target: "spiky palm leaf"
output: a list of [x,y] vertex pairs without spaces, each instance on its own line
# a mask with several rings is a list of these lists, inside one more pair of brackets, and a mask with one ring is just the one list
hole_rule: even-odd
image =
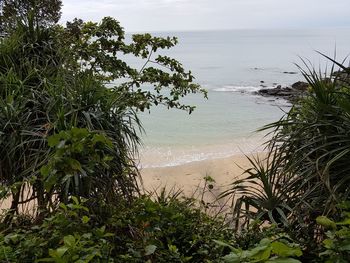
[[247,157],[252,167],[244,171],[245,177],[232,183],[230,187],[220,197],[224,197],[229,196],[233,197],[233,212],[236,223],[236,227],[244,226],[255,220],[268,221],[274,223],[282,223],[287,225],[288,221],[287,217],[291,214],[293,206],[299,201],[300,194],[300,190],[302,183],[297,181],[294,175],[283,170],[280,162],[284,160],[275,152],[269,152],[265,158],[261,159],[258,157]]
[[[115,201],[119,198],[131,197],[138,189],[136,178],[138,174],[134,159],[139,141],[137,130],[140,126],[136,113],[126,105],[126,99],[115,91],[107,88],[91,74],[85,72],[76,74],[63,67],[63,59],[57,52],[58,48],[56,43],[50,34],[54,33],[44,29],[29,33],[19,28],[18,33],[0,42],[0,181],[5,190],[12,194],[13,200],[11,208],[16,212],[20,203],[36,199],[39,205],[39,209],[45,209],[54,196],[58,196],[59,187],[55,188],[55,192],[47,192],[41,179],[39,171],[40,167],[46,163],[50,157],[51,151],[47,144],[47,138],[51,135],[63,130],[69,130],[74,127],[84,127],[93,132],[103,133],[111,140],[113,147],[108,150],[115,160],[109,168],[89,174],[94,187],[90,189],[89,197],[98,196],[102,200],[110,202]],[[73,180],[71,184],[73,188],[83,189],[82,185],[73,185],[83,181]],[[25,195],[27,185],[32,186],[31,197]]]
[[332,80],[330,77],[335,75],[333,66],[328,78],[326,78],[315,71],[305,63],[306,70],[301,69],[304,76],[310,86],[310,94],[293,107],[284,119],[264,127],[267,129],[274,128],[272,141],[274,150],[278,152],[284,159],[284,169],[289,171],[308,182],[304,191],[303,200],[308,201],[311,206],[321,213],[329,213],[335,208],[335,204],[341,199],[347,199],[349,195],[350,170],[350,166],[348,161],[350,156],[350,122],[349,108],[350,100],[350,91],[349,87],[345,82],[339,83],[336,78]]

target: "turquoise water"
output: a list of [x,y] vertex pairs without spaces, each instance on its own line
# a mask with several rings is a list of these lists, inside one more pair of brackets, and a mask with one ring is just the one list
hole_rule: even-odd
[[196,32],[154,33],[161,36],[174,35],[179,38],[179,45],[172,49],[162,53],[178,59],[187,69],[191,69],[198,83],[208,90],[209,100],[204,99],[201,95],[187,97],[186,102],[197,107],[193,114],[189,115],[185,112],[158,107],[152,108],[150,113],[141,113],[141,119],[146,132],[143,136],[144,146],[141,150],[141,167],[178,165],[187,162],[211,158],[218,158],[244,152],[261,151],[260,145],[264,142],[263,135],[253,132],[265,124],[278,120],[288,108],[286,101],[274,101],[254,95],[253,92],[259,89],[260,82],[269,87],[279,84],[290,85],[296,81],[303,79],[300,73],[294,74],[287,74],[283,72],[299,72],[294,63],[302,64],[299,56],[307,59],[317,67],[325,68],[331,64],[317,54],[316,50],[333,57],[336,50],[338,60],[342,60],[350,53],[350,29],[326,29],[322,30],[247,30]]

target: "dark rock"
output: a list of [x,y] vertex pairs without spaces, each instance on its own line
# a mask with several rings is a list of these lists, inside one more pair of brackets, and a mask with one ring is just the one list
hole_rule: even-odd
[[265,81],[261,80],[260,83],[265,83]]
[[262,89],[257,92],[260,93],[264,95],[273,96],[277,96],[281,91],[281,90],[277,88],[272,88],[274,89]]
[[298,97],[303,95],[306,91],[308,87],[308,84],[304,82],[298,82],[293,84],[292,87],[287,86],[285,87],[280,86],[282,85],[277,85],[276,87],[268,89],[264,88],[265,89],[260,89],[256,94],[268,97],[275,97],[275,99],[277,99],[282,98],[292,102],[293,101],[297,99]]
[[309,85],[308,83],[301,81],[299,81],[297,82],[293,84],[292,83],[292,88],[297,90],[300,91],[306,91],[308,89]]
[[269,90],[270,89],[262,89],[257,92],[259,95],[259,93],[264,94],[268,94]]

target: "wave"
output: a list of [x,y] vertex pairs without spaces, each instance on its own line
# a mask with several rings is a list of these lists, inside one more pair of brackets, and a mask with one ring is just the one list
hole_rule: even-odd
[[179,155],[175,156],[169,156],[166,158],[163,156],[158,156],[157,160],[156,162],[152,162],[146,163],[142,165],[142,168],[149,168],[170,167],[177,166],[189,163],[207,160],[212,159],[218,159],[232,156],[240,153],[235,152],[212,153],[206,153],[202,152],[200,153],[196,153]]
[[174,146],[162,147],[148,146],[140,150],[141,163],[139,164],[139,168],[171,167],[200,161],[225,158],[236,155],[241,155],[249,153],[256,153],[265,151],[261,143],[266,140],[259,137],[254,138],[241,138],[234,141],[223,144],[219,143],[216,145],[198,145],[197,147],[191,146],[178,147]]
[[261,89],[271,89],[275,87],[271,86],[265,87],[261,86],[244,86],[224,85],[226,86],[215,88],[214,88],[211,90],[218,92],[233,92],[246,93],[253,94],[260,90]]

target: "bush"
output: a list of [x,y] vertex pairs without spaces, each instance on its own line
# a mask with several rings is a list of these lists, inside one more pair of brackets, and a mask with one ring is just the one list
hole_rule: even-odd
[[334,221],[325,216],[320,216],[316,219],[317,223],[323,227],[327,230],[326,234],[326,238],[322,242],[323,248],[319,255],[326,263],[335,262],[339,263],[348,262],[350,255],[350,206],[348,202],[337,205],[340,210],[340,217],[342,220],[338,222],[334,222]]
[[[248,175],[243,179],[233,183],[231,188],[223,195],[239,196],[232,211],[238,223],[248,223],[255,219],[259,219],[268,223],[277,223],[289,233],[292,238],[299,241],[306,247],[305,254],[312,258],[314,253],[318,254],[319,242],[323,235],[322,229],[316,224],[316,217],[323,215],[334,216],[336,212],[336,205],[343,200],[349,200],[349,176],[350,166],[348,161],[350,156],[350,139],[349,135],[350,125],[350,88],[349,69],[340,63],[331,60],[334,64],[330,73],[324,75],[317,72],[305,63],[306,70],[300,69],[309,85],[309,92],[292,106],[291,110],[280,120],[265,126],[262,130],[272,129],[271,133],[272,137],[267,146],[268,154],[265,160],[250,160],[253,167],[244,172]],[[334,71],[336,66],[340,67],[339,71]]]
[[[100,23],[85,22],[76,19],[65,27],[41,24],[29,13],[26,25],[18,23],[16,29],[0,41],[0,172],[1,196],[12,197],[12,203],[5,221],[9,223],[13,214],[19,214],[21,206],[31,201],[36,202],[38,215],[57,206],[50,202],[57,197],[64,202],[71,195],[102,199],[106,202],[118,202],[122,199],[131,199],[140,192],[137,183],[138,171],[135,161],[140,140],[138,132],[143,132],[136,112],[148,109],[154,105],[162,104],[170,108],[178,108],[191,112],[195,107],[180,103],[180,98],[190,93],[205,92],[196,84],[190,71],[186,72],[180,62],[166,56],[159,55],[154,59],[156,63],[151,62],[152,55],[160,50],[173,47],[177,42],[176,38],[165,38],[153,37],[149,34],[135,34],[129,44],[125,39],[125,33],[119,22],[109,17],[103,19]],[[103,151],[107,158],[112,158],[113,162],[93,167],[96,156],[85,146],[77,152],[69,147],[80,145],[78,141],[71,145],[74,133],[79,133],[84,129],[95,137],[99,134],[109,142]],[[66,171],[44,169],[43,166],[57,166],[60,162],[51,158],[64,158],[70,168]],[[139,58],[141,64],[140,68],[133,68],[122,59],[130,55]],[[65,138],[61,138],[60,143],[65,145],[49,145],[47,139],[58,134]],[[57,154],[61,146],[71,154],[70,158]],[[98,182],[96,189],[86,186]],[[88,136],[81,141],[94,139]]]
[[0,245],[3,249],[0,253],[0,260],[8,260],[8,262],[49,262],[144,262],[148,261],[153,262],[209,262],[220,257],[222,249],[215,245],[213,239],[230,241],[233,233],[225,227],[222,220],[210,218],[195,207],[192,200],[184,199],[183,201],[169,197],[154,202],[148,195],[138,199],[131,205],[122,205],[115,207],[105,204],[104,208],[111,213],[102,218],[97,216],[75,197],[71,198],[72,202],[66,205],[62,203],[59,210],[44,220],[43,224],[25,224],[9,230],[0,235]]

